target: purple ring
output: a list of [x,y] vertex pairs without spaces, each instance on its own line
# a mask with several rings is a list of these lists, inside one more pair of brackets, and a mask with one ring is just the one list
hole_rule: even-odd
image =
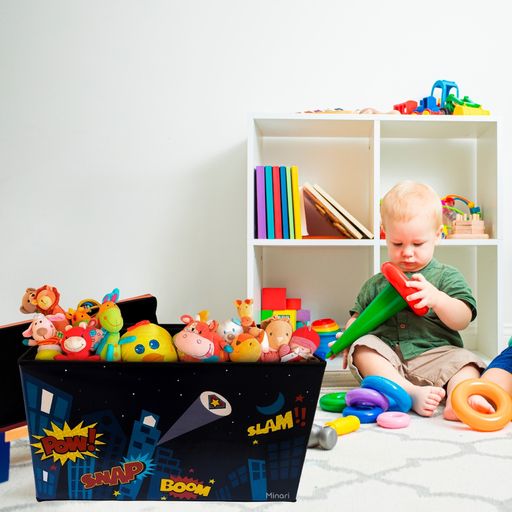
[[379,407],[385,411],[389,410],[389,399],[381,393],[373,389],[367,388],[357,388],[347,392],[345,398],[346,403],[348,406],[361,407],[372,407],[374,406]]

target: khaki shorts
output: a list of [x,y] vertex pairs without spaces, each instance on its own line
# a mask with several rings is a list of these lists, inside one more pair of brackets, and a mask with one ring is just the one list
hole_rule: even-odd
[[361,381],[362,377],[353,361],[354,350],[359,346],[364,346],[374,350],[391,363],[396,370],[405,378],[413,384],[418,385],[430,385],[442,387],[462,368],[469,364],[473,364],[480,369],[480,374],[485,368],[484,362],[470,351],[466,349],[449,345],[435,348],[427,351],[409,360],[404,360],[398,344],[393,348],[374,335],[364,335],[351,345],[348,356],[348,366],[355,378]]

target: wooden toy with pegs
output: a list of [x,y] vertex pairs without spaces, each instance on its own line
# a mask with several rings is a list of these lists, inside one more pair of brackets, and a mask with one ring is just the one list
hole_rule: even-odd
[[481,218],[479,213],[475,214],[467,214],[465,215],[457,214],[455,219],[452,223],[451,228],[451,233],[446,237],[449,239],[486,239],[490,237],[484,231],[484,222]]

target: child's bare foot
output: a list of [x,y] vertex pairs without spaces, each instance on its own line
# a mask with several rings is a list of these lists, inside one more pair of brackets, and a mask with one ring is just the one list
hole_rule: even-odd
[[412,409],[418,414],[422,416],[432,416],[439,404],[445,396],[446,393],[444,389],[440,387],[430,386],[415,386],[409,392],[412,398],[413,404]]
[[[494,407],[483,397],[479,395],[473,395],[468,398],[468,402],[470,406],[478,412],[486,414],[491,414],[495,412]],[[451,401],[447,399],[447,403],[444,411],[443,416],[446,420],[455,421],[460,421],[457,417],[451,405]]]
[[451,405],[450,399],[449,401],[448,399],[443,413],[444,420],[445,419],[451,421],[460,421],[457,417]]
[[468,398],[468,402],[472,408],[481,413],[488,414],[492,414],[496,412],[494,407],[482,396],[478,395],[473,395]]

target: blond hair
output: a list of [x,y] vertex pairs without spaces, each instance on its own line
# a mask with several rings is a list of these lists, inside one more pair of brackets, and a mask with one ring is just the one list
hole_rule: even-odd
[[406,222],[419,215],[429,216],[432,220],[434,229],[438,229],[442,223],[442,207],[440,198],[436,192],[428,185],[411,181],[403,181],[392,187],[383,198],[380,206],[382,225],[386,230],[386,222],[393,221]]

